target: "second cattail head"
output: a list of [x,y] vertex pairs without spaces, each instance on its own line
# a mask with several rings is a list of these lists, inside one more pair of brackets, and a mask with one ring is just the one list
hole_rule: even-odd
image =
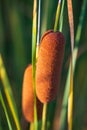
[[44,103],[52,101],[57,96],[59,83],[60,81],[61,72],[63,60],[64,54],[65,40],[63,34],[60,32],[55,32],[51,30],[50,30],[46,32],[43,36],[40,43],[41,43],[40,46],[38,57],[36,71],[36,92],[37,96],[42,103]]
[[[22,97],[22,108],[23,114],[26,120],[30,122],[33,122],[34,120],[34,94],[33,89],[32,74],[32,65],[29,65],[25,70],[23,82]],[[38,119],[41,119],[42,113],[42,104],[38,99],[36,100],[37,104],[37,111]]]

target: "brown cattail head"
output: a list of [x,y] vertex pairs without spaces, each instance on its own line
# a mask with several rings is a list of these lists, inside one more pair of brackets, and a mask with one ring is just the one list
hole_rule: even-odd
[[54,100],[58,92],[58,87],[59,85],[61,72],[62,66],[63,61],[64,53],[65,40],[63,34],[60,32],[54,32],[51,30],[50,30],[46,32],[43,36],[41,40],[41,44],[40,46],[38,58],[37,62],[36,75],[36,90],[37,96],[42,103],[44,103]]
[[[23,114],[26,120],[30,122],[33,122],[34,120],[34,94],[33,90],[32,75],[32,65],[29,65],[26,69],[24,75],[23,83],[22,96],[22,106]],[[42,104],[37,98],[37,110],[38,118],[41,119],[42,111]]]

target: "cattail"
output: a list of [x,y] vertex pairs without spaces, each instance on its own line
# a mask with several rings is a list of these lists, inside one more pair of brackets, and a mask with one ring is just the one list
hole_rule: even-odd
[[[32,65],[29,65],[26,69],[24,75],[23,83],[22,96],[22,106],[23,114],[26,120],[30,122],[33,122],[34,120],[34,94],[33,90],[32,75]],[[38,119],[40,119],[42,114],[42,104],[37,98],[37,109]]]
[[53,100],[57,96],[59,83],[60,81],[61,72],[63,60],[64,55],[64,51],[65,41],[64,37],[62,33],[57,31],[58,32],[55,32],[51,30],[50,30],[46,32],[43,36],[41,40],[41,42],[39,52],[37,63],[36,74],[36,90],[37,96],[42,103],[46,103]]

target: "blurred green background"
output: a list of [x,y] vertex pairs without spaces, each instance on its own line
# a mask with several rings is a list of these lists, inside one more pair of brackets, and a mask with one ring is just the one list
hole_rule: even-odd
[[[12,88],[14,97],[16,102],[20,120],[22,116],[21,99],[23,74],[25,69],[27,65],[31,63],[32,37],[32,24],[33,16],[32,18],[33,8],[33,1],[31,0],[0,0],[0,52],[3,58],[3,59],[6,69]],[[73,130],[87,130],[87,8],[85,12],[85,14],[84,23],[83,23],[81,35],[79,43],[79,50],[76,65],[74,77],[74,113]],[[67,75],[67,71],[69,66],[70,50],[70,35],[68,21],[67,9],[67,5],[65,1],[64,16],[63,33],[65,37],[66,41],[65,53],[63,67],[61,79],[59,98],[60,102],[62,102],[62,100],[64,92],[64,86],[66,81]],[[53,29],[54,25],[55,16],[57,5],[58,0],[42,0],[41,11],[41,36],[46,30],[51,29]],[[75,31],[75,36],[79,20],[83,0],[73,0],[74,19]],[[2,107],[0,103],[0,124],[4,130],[7,130],[7,124],[5,115]],[[3,94],[5,102],[6,102],[6,98],[4,94],[2,84],[0,80],[0,88]],[[8,112],[10,116],[10,114],[8,104],[6,104],[7,106]],[[61,108],[62,107],[58,107],[58,112]]]

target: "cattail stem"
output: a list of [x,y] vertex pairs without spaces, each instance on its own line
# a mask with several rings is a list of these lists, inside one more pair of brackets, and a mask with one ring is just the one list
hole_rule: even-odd
[[44,103],[42,116],[42,126],[41,130],[45,130],[46,128],[46,119],[47,107],[47,103]]
[[30,130],[34,130],[34,125],[35,124],[31,123],[29,129]]
[[59,19],[60,12],[61,0],[59,0],[58,3],[56,14],[54,27],[54,32],[57,31],[57,30]]

